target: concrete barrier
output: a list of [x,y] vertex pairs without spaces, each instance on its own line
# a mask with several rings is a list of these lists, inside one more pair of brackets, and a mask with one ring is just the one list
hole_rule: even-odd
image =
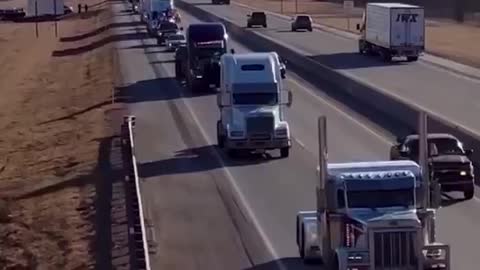
[[[288,61],[287,67],[292,70],[306,80],[316,85],[327,94],[345,104],[355,111],[367,117],[373,122],[381,126],[397,136],[402,136],[416,132],[419,111],[425,111],[429,117],[429,133],[439,132],[452,134],[460,139],[467,148],[479,149],[480,143],[480,135],[447,120],[435,113],[409,103],[383,89],[359,81],[354,78],[336,71],[300,53],[286,44],[282,44],[266,36],[247,29],[219,16],[210,13],[192,4],[177,0],[176,3],[177,7],[194,16],[204,21],[216,22],[221,21],[229,31],[229,36],[251,49],[257,51],[275,51]],[[476,174],[479,175],[480,153],[475,151],[472,157],[475,164]]]

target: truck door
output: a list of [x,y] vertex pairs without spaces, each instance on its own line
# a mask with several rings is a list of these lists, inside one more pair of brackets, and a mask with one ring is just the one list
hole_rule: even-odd
[[391,45],[397,47],[423,46],[424,42],[424,18],[423,9],[411,8],[399,8],[391,10]]

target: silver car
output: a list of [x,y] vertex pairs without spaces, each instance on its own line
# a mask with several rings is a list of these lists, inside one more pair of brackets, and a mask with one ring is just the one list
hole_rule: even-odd
[[178,47],[183,46],[186,44],[186,40],[184,34],[180,32],[180,33],[171,34],[166,37],[165,41],[167,50],[170,51],[175,51]]

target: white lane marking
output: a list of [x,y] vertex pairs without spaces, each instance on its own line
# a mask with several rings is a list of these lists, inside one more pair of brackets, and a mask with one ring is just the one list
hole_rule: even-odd
[[[450,73],[452,75],[458,76],[462,79],[467,79],[475,81],[473,82],[478,82],[480,78],[478,76],[480,69],[445,58],[438,57],[427,53],[425,53],[423,57],[420,57],[420,63],[428,67],[433,67],[438,69],[438,71]],[[348,41],[355,40],[359,39],[361,35],[334,28],[324,24],[314,23],[313,26],[314,31],[338,37]],[[292,17],[280,14],[271,11],[265,10],[261,10],[268,14],[278,17],[276,19],[287,21],[285,22],[291,21]],[[244,9],[253,10],[258,10],[251,6],[241,3],[233,2],[233,4],[240,7]],[[465,68],[473,71],[464,71]],[[436,60],[436,58],[440,60]]]
[[337,112],[343,116],[356,124],[383,142],[390,145],[393,143],[388,139],[386,138],[382,135],[373,130],[365,124],[358,120],[348,113],[337,107],[333,104],[328,101],[317,95],[310,89],[305,86],[299,82],[295,80],[290,78],[289,80],[299,88],[312,97],[313,97],[318,101],[326,105]]
[[294,137],[293,138],[302,148],[306,149],[306,148],[305,144],[298,139],[299,138]]
[[[424,111],[428,114],[440,121],[444,122],[448,125],[455,127],[461,130],[474,137],[479,137],[480,131],[475,130],[470,128],[463,124],[458,123],[458,121],[453,120],[448,116],[433,111],[433,110],[418,104],[412,100],[403,97],[396,93],[388,91],[389,89],[381,87],[361,77],[349,72],[345,71],[337,71],[341,74],[360,83],[381,93],[388,97],[390,97],[399,102],[405,104],[409,105],[415,110],[420,110]],[[245,30],[247,31],[251,31],[256,34],[291,50],[297,52],[299,52],[305,56],[311,56],[312,54],[305,51],[299,48],[290,45],[280,40],[271,37],[265,34],[252,30]],[[328,67],[321,63],[312,59],[305,57],[305,61],[311,61],[326,68]],[[226,17],[219,15],[215,16],[220,17],[232,23],[232,24],[239,25],[230,19]]]
[[[377,133],[365,124],[351,116],[351,115],[319,96],[312,92],[312,90],[305,86],[301,83],[293,79],[289,78],[288,80],[295,84],[297,87],[316,99],[320,102],[330,107],[342,115],[355,123],[364,129],[368,132],[373,135],[387,144],[392,144],[392,142],[383,136]],[[295,138],[294,138],[297,143],[305,149],[307,150],[306,146],[299,139]],[[480,198],[474,195],[473,199],[475,202],[480,203]]]
[[[234,192],[240,198],[240,202],[247,212],[248,217],[253,223],[255,229],[260,234],[261,240],[265,245],[267,249],[273,260],[281,259],[269,239],[259,222],[247,199],[246,199],[232,174],[220,155],[217,151],[213,151],[217,159],[218,159],[226,174],[227,178],[234,190]],[[209,145],[214,145],[213,140],[209,137],[207,133],[204,129],[196,115],[191,107],[190,102],[186,100],[184,92],[182,88],[178,88],[183,102],[190,114],[195,123],[198,127],[203,137]],[[286,266],[281,262],[275,263],[283,270],[287,270]],[[173,76],[169,69],[164,69],[169,76]]]
[[[259,222],[258,219],[243,194],[233,176],[220,155],[217,151],[213,151],[215,156],[219,161],[224,170],[231,185],[239,198],[241,203],[246,209],[248,215],[250,219],[253,223],[255,228],[259,234],[263,243],[264,243],[268,250],[274,260],[280,259],[277,253],[265,232]],[[189,112],[192,118],[198,127],[201,133],[204,138],[211,146],[215,143],[211,140],[205,131],[200,123],[201,123],[195,114],[194,114],[189,102],[184,99],[185,97],[183,91],[180,90],[183,101]],[[279,265],[282,270],[287,270],[285,266],[280,262]]]

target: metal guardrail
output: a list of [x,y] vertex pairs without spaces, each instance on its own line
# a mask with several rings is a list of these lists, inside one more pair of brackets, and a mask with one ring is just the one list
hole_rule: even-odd
[[125,183],[128,224],[129,231],[130,269],[135,270],[150,270],[149,246],[148,246],[145,223],[145,219],[143,211],[142,200],[140,189],[137,165],[135,153],[134,136],[135,116],[124,116],[121,132],[122,138],[122,157],[125,170]]

